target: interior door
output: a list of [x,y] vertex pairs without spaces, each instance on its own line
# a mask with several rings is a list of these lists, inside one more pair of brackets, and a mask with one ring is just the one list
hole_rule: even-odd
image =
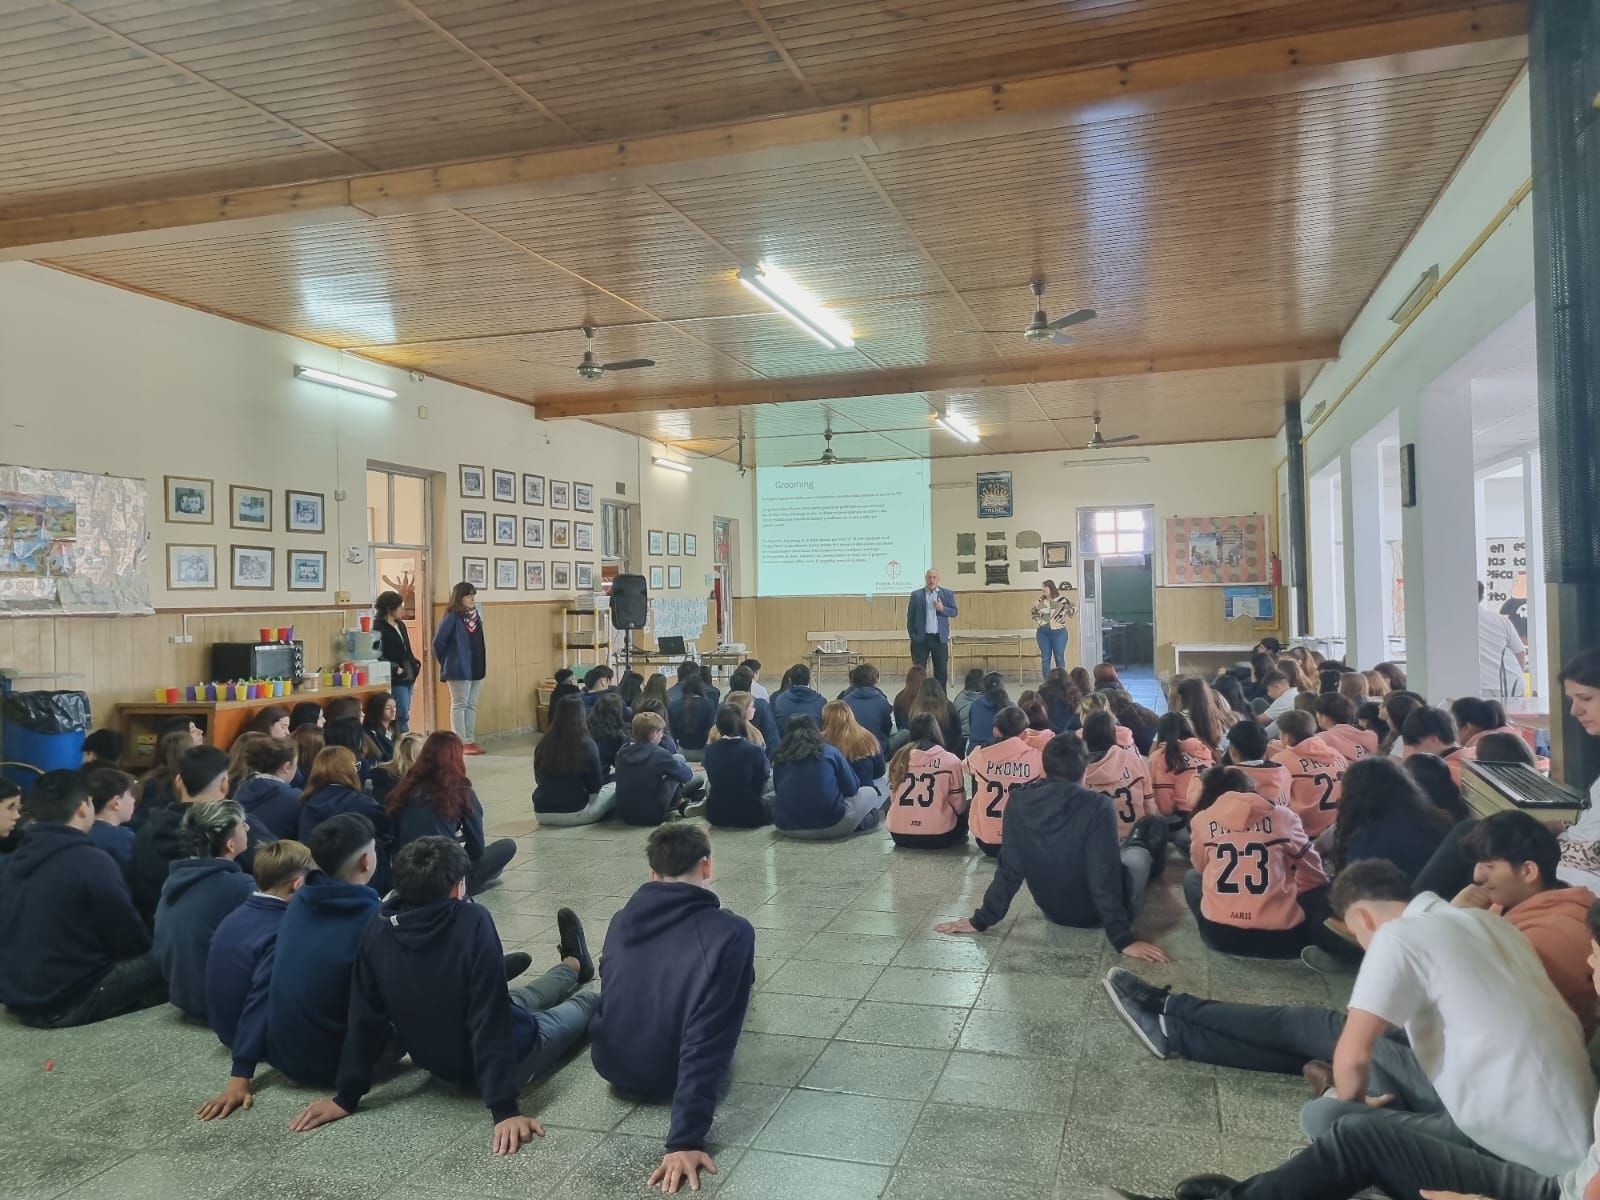
[[405,624],[413,652],[422,664],[412,695],[410,728],[427,732],[435,727],[436,690],[430,683],[438,677],[432,658],[432,618],[428,598],[433,595],[430,573],[429,529],[430,482],[425,476],[401,470],[368,467],[369,560],[372,596],[390,589],[402,595],[401,618]]

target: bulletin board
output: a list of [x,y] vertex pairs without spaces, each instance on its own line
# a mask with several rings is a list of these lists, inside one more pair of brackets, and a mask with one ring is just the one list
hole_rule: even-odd
[[145,512],[147,483],[139,479],[0,464],[0,616],[76,613],[111,614],[147,614],[151,611]]
[[1270,556],[1266,516],[1253,514],[1246,516],[1168,518],[1165,527],[1163,586],[1206,586],[1270,583]]

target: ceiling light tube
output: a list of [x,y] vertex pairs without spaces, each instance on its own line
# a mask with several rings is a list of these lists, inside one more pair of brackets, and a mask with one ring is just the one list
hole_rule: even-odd
[[972,424],[961,417],[954,414],[936,415],[936,423],[941,427],[961,441],[968,443],[977,443],[979,439],[978,430]]
[[310,367],[295,365],[294,370],[295,378],[361,394],[389,400],[396,398],[398,394],[394,389]]
[[692,473],[693,467],[686,463],[658,456],[654,456],[652,460],[654,466],[685,474]]
[[854,338],[849,326],[824,308],[815,298],[777,267],[762,261],[753,268],[741,268],[737,276],[741,284],[779,310],[830,349],[846,349],[854,346]]

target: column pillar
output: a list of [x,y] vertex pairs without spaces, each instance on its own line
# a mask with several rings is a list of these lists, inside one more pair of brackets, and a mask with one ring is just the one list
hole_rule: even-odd
[[[1596,137],[1600,98],[1600,7],[1591,0],[1531,0],[1529,7],[1529,72],[1532,139],[1534,256],[1543,487],[1543,546],[1551,633],[1542,651],[1550,667],[1581,649],[1600,645],[1600,461],[1594,449],[1600,445],[1600,205],[1595,204],[1595,180],[1600,178],[1600,137]],[[1554,772],[1570,785],[1587,786],[1600,772],[1600,739],[1586,737],[1569,716],[1552,721]]]
[[1544,580],[1542,485],[1542,465],[1539,453],[1535,450],[1523,455],[1524,525],[1527,552],[1527,603],[1525,609],[1528,627],[1529,667],[1534,695],[1547,699],[1551,698],[1549,656],[1547,650],[1549,621],[1546,606],[1547,595]]
[[1362,440],[1347,448],[1341,457],[1344,540],[1344,585],[1347,646],[1345,662],[1358,669],[1366,669],[1388,657],[1384,633],[1382,556],[1386,552],[1382,532],[1382,469],[1379,445],[1375,440]]

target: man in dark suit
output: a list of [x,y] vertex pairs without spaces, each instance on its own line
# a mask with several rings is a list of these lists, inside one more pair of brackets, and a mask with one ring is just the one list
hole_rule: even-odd
[[959,615],[953,591],[939,586],[940,576],[936,569],[930,568],[925,575],[925,588],[914,591],[909,596],[907,624],[912,660],[917,667],[926,668],[931,657],[933,674],[943,686],[948,686],[948,644],[950,636],[949,618]]

